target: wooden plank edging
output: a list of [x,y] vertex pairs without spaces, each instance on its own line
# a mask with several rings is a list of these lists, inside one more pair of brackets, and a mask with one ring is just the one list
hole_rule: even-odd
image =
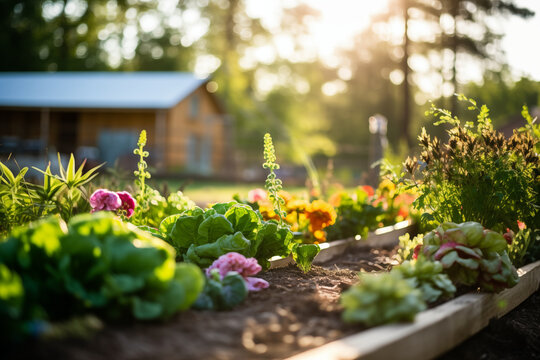
[[[393,225],[378,229],[374,232],[371,232],[366,239],[350,237],[346,239],[329,242],[321,244],[321,250],[314,260],[314,264],[320,264],[329,261],[338,256],[344,253],[346,249],[353,246],[359,248],[384,247],[394,246],[398,244],[398,237],[414,230],[416,226],[409,221],[404,221]],[[284,267],[294,263],[291,256],[284,258],[269,261],[271,264],[270,269]]]
[[518,269],[520,280],[516,286],[496,294],[488,293],[468,293],[417,315],[414,322],[410,324],[393,324],[376,327],[327,344],[291,357],[287,360],[309,360],[322,359],[326,360],[375,359],[391,359],[395,358],[417,360],[434,358],[453,348],[488,325],[490,319],[501,317],[516,307],[540,288],[540,260]]

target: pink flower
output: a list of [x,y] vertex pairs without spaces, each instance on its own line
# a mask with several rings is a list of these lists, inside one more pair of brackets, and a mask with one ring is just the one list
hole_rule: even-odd
[[119,196],[119,197],[121,201],[121,205],[119,209],[120,210],[124,211],[127,218],[129,218],[133,215],[134,209],[136,206],[136,202],[129,192],[123,191],[115,193]]
[[120,197],[117,193],[104,189],[98,189],[91,195],[89,201],[92,208],[92,213],[96,211],[100,211],[104,210],[115,211],[123,204]]
[[520,221],[521,220],[517,220],[518,227],[520,230],[524,230],[526,228],[526,224],[525,223]]
[[251,190],[248,193],[248,200],[250,203],[254,203],[260,200],[265,200],[267,199],[267,195],[266,191],[260,188],[255,189]]
[[216,260],[213,263],[206,271],[207,276],[210,278],[211,270],[218,269],[221,279],[223,279],[229,272],[234,271],[241,275],[246,282],[249,291],[257,291],[269,287],[268,282],[260,278],[250,277],[251,275],[255,275],[262,269],[255,258],[247,258],[240,254],[235,252],[231,252],[221,256]]

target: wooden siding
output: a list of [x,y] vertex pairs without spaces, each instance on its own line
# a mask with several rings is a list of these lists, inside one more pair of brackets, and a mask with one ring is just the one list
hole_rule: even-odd
[[143,129],[147,130],[148,146],[154,146],[155,142],[155,111],[134,111],[130,110],[118,111],[95,111],[85,110],[79,114],[78,146],[96,146],[99,132],[103,130],[132,130],[138,133]]
[[[201,139],[207,138],[211,143],[211,164],[212,172],[219,173],[222,169],[224,147],[226,139],[224,139],[225,135],[223,119],[223,115],[211,96],[204,87],[200,87],[192,94],[170,110],[168,115],[168,128],[166,142],[166,164],[169,169],[185,169],[187,165],[188,155],[188,140],[190,136],[195,136]],[[191,102],[194,96],[198,97],[199,107],[196,118],[191,115]]]

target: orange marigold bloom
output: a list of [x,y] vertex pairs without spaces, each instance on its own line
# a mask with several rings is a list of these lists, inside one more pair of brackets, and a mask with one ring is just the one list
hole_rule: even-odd
[[322,200],[315,200],[307,206],[306,211],[306,216],[310,222],[309,227],[310,232],[318,239],[320,238],[319,242],[320,241],[324,241],[325,239],[322,229],[334,224],[337,216],[336,212],[333,206],[326,202]]

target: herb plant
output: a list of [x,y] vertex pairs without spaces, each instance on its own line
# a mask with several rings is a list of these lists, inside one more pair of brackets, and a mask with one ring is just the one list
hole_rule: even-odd
[[528,122],[527,126],[515,131],[512,137],[507,139],[500,133],[493,129],[488,108],[484,105],[478,107],[475,101],[460,95],[458,99],[469,103],[469,110],[477,111],[476,124],[472,121],[463,122],[448,111],[434,107],[428,112],[439,119],[436,125],[444,124],[448,126],[448,139],[445,143],[436,137],[431,137],[424,128],[419,138],[421,149],[420,162],[415,157],[406,159],[405,168],[411,177],[406,182],[408,187],[418,189],[419,196],[415,203],[416,208],[426,211],[421,218],[424,222],[436,225],[448,221],[459,223],[467,221],[477,221],[487,228],[500,232],[505,232],[507,227],[517,233],[519,220],[533,229],[538,228],[539,222],[540,160],[536,150],[538,146],[538,124],[534,124],[528,113],[524,109],[524,114]]

